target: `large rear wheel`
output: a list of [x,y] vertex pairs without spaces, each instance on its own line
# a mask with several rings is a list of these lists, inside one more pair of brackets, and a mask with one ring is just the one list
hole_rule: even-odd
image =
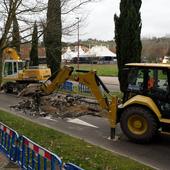
[[128,138],[134,142],[139,143],[147,143],[151,141],[157,133],[158,131],[158,124],[154,116],[149,109],[143,107],[139,107],[135,106],[134,107],[130,107],[124,110],[124,111],[121,116],[121,120],[120,121],[121,127],[124,133]]

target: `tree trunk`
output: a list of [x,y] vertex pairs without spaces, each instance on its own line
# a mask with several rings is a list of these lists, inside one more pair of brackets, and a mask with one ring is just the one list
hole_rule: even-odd
[[3,52],[0,48],[0,74],[1,72],[0,77],[0,88],[2,84],[2,80],[3,82],[2,77],[3,61],[3,55],[2,57]]
[[60,69],[61,57],[62,44],[61,41],[62,33],[61,14],[60,0],[50,0],[48,1],[47,20],[47,26],[45,30],[44,41],[45,46],[46,50],[47,63],[50,68],[51,68],[51,72],[53,73],[59,70]]

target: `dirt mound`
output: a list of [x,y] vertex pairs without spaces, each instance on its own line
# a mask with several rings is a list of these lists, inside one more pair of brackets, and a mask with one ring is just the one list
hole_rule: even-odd
[[97,101],[81,96],[77,95],[67,95],[55,93],[52,94],[47,96],[43,96],[38,98],[33,97],[29,97],[21,98],[21,101],[16,105],[10,107],[16,110],[24,112],[26,114],[33,116],[45,116],[50,115],[53,117],[58,117],[62,118],[69,117],[77,117],[85,115],[91,115],[100,116],[100,109],[98,104]]

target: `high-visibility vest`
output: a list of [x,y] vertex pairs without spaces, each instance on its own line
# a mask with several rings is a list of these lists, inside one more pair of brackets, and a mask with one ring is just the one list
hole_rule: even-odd
[[148,89],[151,89],[154,85],[155,80],[153,78],[149,78],[148,83]]

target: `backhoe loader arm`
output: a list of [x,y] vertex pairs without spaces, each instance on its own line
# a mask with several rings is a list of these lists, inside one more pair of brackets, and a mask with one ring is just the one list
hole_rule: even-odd
[[[105,96],[104,95],[105,92],[109,94],[109,90],[106,88],[104,84],[101,84],[101,80],[100,79],[96,74],[96,72],[92,71],[76,70],[77,74],[69,78],[72,79],[70,80],[76,81],[86,86],[90,89],[92,93],[96,98],[100,105],[103,109],[109,110],[109,103],[107,97]],[[101,88],[104,87],[103,89]]]
[[20,57],[17,53],[15,49],[11,48],[5,48],[3,52],[4,52],[4,54],[8,55],[11,59],[16,60],[20,60]]
[[[111,126],[111,138],[113,138],[115,133],[116,122],[117,116],[117,98],[116,96],[111,96],[109,90],[107,88],[98,76],[97,76],[95,71],[88,71],[78,70],[75,72],[77,73],[72,75],[73,69],[73,67],[65,66],[59,71],[59,72],[51,76],[46,82],[41,85],[41,90],[46,94],[50,94],[68,79],[74,81],[81,83],[88,87],[96,98],[99,103],[100,107],[105,110],[106,110],[106,114],[108,118],[109,122]],[[111,97],[111,101],[109,101],[106,95],[110,95],[112,98]]]
[[[111,139],[113,139],[115,135],[115,131],[117,116],[117,98],[116,96],[112,96],[107,88],[99,77],[97,76],[95,71],[84,71],[78,70],[76,75],[70,78],[71,79],[78,82],[83,84],[89,88],[97,100],[99,104],[102,109],[106,110],[106,115],[108,118],[111,128]],[[111,101],[108,100],[108,95],[110,95],[111,99]]]
[[109,104],[108,100],[103,94],[101,90],[101,87],[104,89],[102,90],[108,94],[109,94],[109,91],[94,71],[90,71],[78,70],[75,72],[78,74],[72,75],[72,73],[74,68],[73,67],[65,66],[64,67],[60,69],[60,71],[55,73],[46,81],[41,85],[41,89],[46,95],[51,94],[55,89],[59,88],[61,84],[63,84],[67,79],[78,82],[82,84],[83,84],[89,88],[98,101],[100,105],[103,109],[109,110]]
[[40,88],[44,93],[48,95],[49,94],[50,94],[60,87],[60,85],[64,83],[65,81],[69,79],[74,69],[73,67],[65,66],[59,70],[60,71],[55,73],[50,77],[42,84]]

